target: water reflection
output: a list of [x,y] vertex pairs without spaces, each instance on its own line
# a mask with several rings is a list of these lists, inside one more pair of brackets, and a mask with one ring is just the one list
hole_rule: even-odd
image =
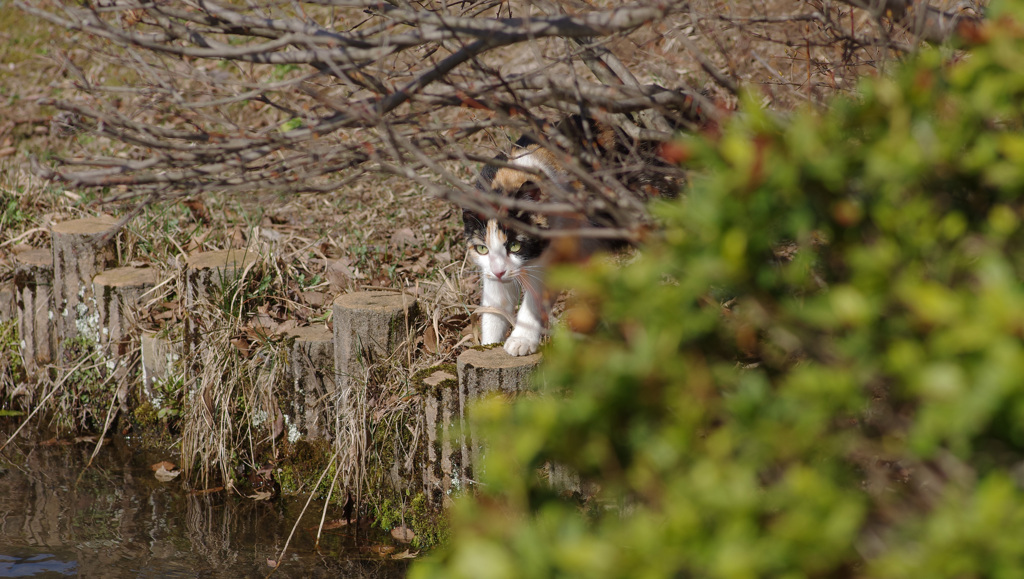
[[[162,483],[156,480],[148,465],[167,457],[139,453],[123,440],[116,439],[102,450],[91,468],[83,469],[93,446],[86,444],[54,446],[15,442],[0,454],[0,577],[208,577],[262,577],[270,573],[269,561],[277,560],[305,500],[290,498],[258,502],[221,493],[196,496],[185,492],[177,481]],[[386,578],[404,576],[405,566],[402,562],[381,560],[372,554],[364,537],[358,545],[349,528],[323,532],[318,550],[313,549],[321,505],[311,505],[274,577],[327,577]]]
[[78,569],[77,561],[73,558],[65,560],[44,552],[43,554],[11,555],[0,554],[0,577],[32,577],[55,576],[76,576]]

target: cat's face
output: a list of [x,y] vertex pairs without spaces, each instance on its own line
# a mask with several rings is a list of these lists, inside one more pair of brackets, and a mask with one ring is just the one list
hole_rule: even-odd
[[528,272],[531,262],[541,255],[546,245],[545,241],[503,225],[497,219],[488,219],[470,211],[464,211],[464,221],[466,237],[468,244],[467,252],[474,263],[482,272],[485,277],[504,282],[521,279]]
[[[505,282],[518,279],[522,281],[530,266],[530,262],[538,258],[547,246],[547,240],[525,233],[511,224],[515,223],[544,228],[547,220],[525,211],[516,211],[508,215],[510,222],[503,222],[465,209],[463,215],[467,245],[467,253],[487,278]],[[539,191],[530,174],[513,168],[500,168],[488,166],[481,172],[478,187],[483,190],[489,190],[508,198],[537,201]],[[528,166],[535,164],[532,160],[533,155],[524,155],[512,160],[513,163]],[[508,160],[504,155],[499,155],[498,160]]]

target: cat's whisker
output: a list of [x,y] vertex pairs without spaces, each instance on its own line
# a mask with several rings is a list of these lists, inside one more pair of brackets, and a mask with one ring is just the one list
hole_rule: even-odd
[[542,276],[538,273],[531,272],[527,271],[520,271],[515,274],[515,280],[521,284],[525,283],[526,281],[538,284],[542,283]]
[[513,289],[509,283],[503,286],[506,296],[508,302],[515,302],[516,300],[513,294]]

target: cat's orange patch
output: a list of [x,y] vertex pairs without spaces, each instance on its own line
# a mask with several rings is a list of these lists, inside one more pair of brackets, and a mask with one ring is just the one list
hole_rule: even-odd
[[498,245],[504,246],[507,241],[506,233],[500,228],[497,220],[489,220],[487,226],[487,238],[489,246]]
[[527,173],[519,170],[507,168],[501,168],[496,173],[491,185],[492,189],[506,195],[512,195],[518,191],[532,177]]

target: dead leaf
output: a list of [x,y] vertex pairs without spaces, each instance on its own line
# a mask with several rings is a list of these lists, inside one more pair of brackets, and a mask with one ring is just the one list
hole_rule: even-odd
[[267,565],[270,567],[275,568],[278,566],[278,562],[272,559],[268,558],[267,559]]
[[276,405],[274,409],[275,413],[275,420],[273,426],[272,435],[272,439],[276,440],[283,433],[285,424],[284,416],[280,409]]
[[451,332],[459,332],[466,326],[471,324],[471,316],[464,314],[456,314],[448,317],[442,321],[441,325]]
[[319,525],[307,528],[307,530],[311,531],[322,530],[331,530],[343,527],[348,525],[349,521],[342,519],[336,519],[329,521],[325,522],[322,526]]
[[156,471],[160,470],[162,468],[169,471],[174,469],[176,465],[172,462],[168,461],[160,461],[150,466],[151,470]]
[[169,470],[165,468],[162,464],[156,471],[154,475],[157,480],[161,482],[168,482],[174,479],[180,474],[180,470]]
[[393,538],[404,543],[410,543],[415,537],[415,533],[409,528],[405,526],[400,526],[392,529],[390,533]]
[[426,273],[431,257],[428,255],[423,255],[412,265],[410,269],[415,273],[421,275]]
[[381,556],[385,556],[389,554],[395,550],[395,546],[383,544],[379,544],[377,545],[373,545],[369,547],[369,550],[374,553]]
[[204,203],[201,199],[186,199],[183,203],[189,210],[194,221],[205,224],[209,223],[211,220],[209,212]]
[[169,320],[175,318],[175,312],[172,310],[165,310],[154,315],[153,318],[156,320]]
[[250,348],[248,341],[242,338],[235,338],[230,341],[233,346],[238,350],[242,357],[248,357]]
[[391,559],[399,560],[404,559],[409,559],[414,558],[418,556],[419,552],[411,552],[407,549],[402,552],[391,555]]
[[437,335],[432,326],[428,326],[424,332],[423,337],[424,348],[430,353],[435,355],[438,351],[438,340]]
[[210,427],[213,428],[214,424],[214,402],[212,392],[212,385],[209,385],[203,389],[202,397],[204,404],[202,408],[206,411],[203,415]]
[[327,301],[327,293],[316,291],[306,291],[301,294],[305,303],[313,307],[322,307]]
[[330,285],[331,291],[338,291],[349,288],[352,283],[356,280],[365,278],[365,276],[351,267],[351,261],[343,257],[336,259],[326,261],[326,267],[325,276]]
[[279,333],[285,334],[297,328],[299,321],[291,319],[283,322],[277,326],[276,332]]
[[412,246],[418,244],[418,238],[411,228],[402,228],[393,233],[389,241],[389,245],[394,248],[401,248],[407,246]]
[[[257,336],[260,334],[265,335],[279,332],[278,328],[279,324],[269,313],[260,312],[250,320],[251,328]],[[247,328],[247,334],[248,332],[250,328]]]
[[[272,228],[264,226],[260,228],[259,233],[261,237],[269,241],[274,242],[279,242],[285,239],[285,234]],[[269,222],[273,223],[273,218],[271,218]]]

